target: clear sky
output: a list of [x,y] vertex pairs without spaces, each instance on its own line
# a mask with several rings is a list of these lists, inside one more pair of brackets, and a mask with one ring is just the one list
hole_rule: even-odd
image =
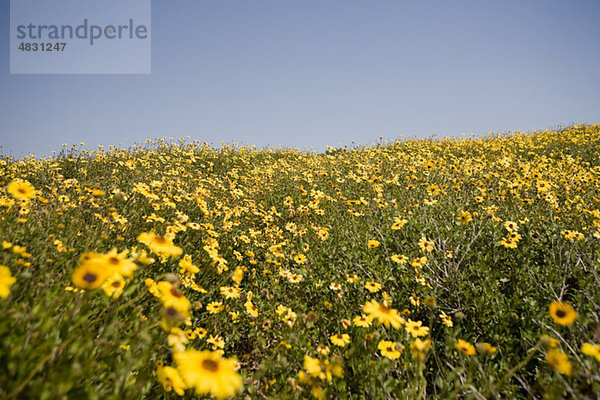
[[275,146],[280,145],[323,150],[325,145],[339,146],[355,142],[369,144],[380,138],[446,136],[513,130],[527,131],[580,122],[599,123],[600,115],[600,0],[559,0],[387,1],[327,0],[152,0],[152,73],[148,75],[9,75],[9,0],[0,0],[0,145],[0,153],[17,157],[32,153],[42,157],[68,143],[85,142],[88,147],[122,143],[125,147],[148,138],[188,136],[218,145],[222,142]]

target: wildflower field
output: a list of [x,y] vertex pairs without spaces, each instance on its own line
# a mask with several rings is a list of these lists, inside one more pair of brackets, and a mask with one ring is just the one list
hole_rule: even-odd
[[599,398],[600,390],[600,125],[578,125],[556,131],[498,134],[475,138],[410,140],[317,152],[232,146],[214,148],[200,142],[159,140],[127,149],[113,148],[86,151],[73,146],[48,159],[0,157],[0,399],[151,399],[187,397],[380,399],[461,398]]

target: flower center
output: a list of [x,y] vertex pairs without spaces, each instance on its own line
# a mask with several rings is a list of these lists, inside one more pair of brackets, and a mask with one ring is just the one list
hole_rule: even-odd
[[168,307],[166,310],[167,315],[171,317],[173,317],[177,315],[178,314],[177,310],[173,307]]
[[379,311],[382,313],[386,314],[390,314],[391,310],[391,309],[383,305],[380,305],[379,307]]
[[114,265],[118,265],[120,261],[118,257],[114,256],[110,256],[108,260],[110,264]]
[[204,359],[201,364],[204,369],[209,371],[211,372],[215,372],[218,370],[219,366],[218,362],[215,361],[210,359]]
[[557,309],[556,314],[559,318],[564,318],[566,316],[566,312],[563,310],[558,310]]
[[92,273],[87,273],[83,276],[83,280],[89,283],[92,283],[96,281],[97,279],[97,275]]

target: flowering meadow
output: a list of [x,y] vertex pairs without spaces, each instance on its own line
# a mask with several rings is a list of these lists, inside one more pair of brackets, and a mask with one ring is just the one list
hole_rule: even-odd
[[554,131],[520,132],[465,138],[406,140],[318,152],[222,145],[219,149],[193,140],[157,140],[125,149],[113,147],[91,151],[73,145],[47,159],[0,157],[0,399],[88,399],[265,398],[276,399],[567,398],[599,398],[600,390],[600,125],[579,125]]

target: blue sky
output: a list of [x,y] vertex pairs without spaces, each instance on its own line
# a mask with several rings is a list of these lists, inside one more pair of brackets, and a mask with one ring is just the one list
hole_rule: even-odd
[[600,0],[545,1],[403,1],[263,0],[152,0],[152,73],[148,75],[9,75],[9,0],[0,0],[0,24],[3,33],[0,47],[0,153],[17,157],[32,153],[45,157],[65,143],[85,142],[88,148],[121,143],[125,146],[150,138],[186,136],[218,145],[222,142],[321,149],[328,145],[367,144],[383,138],[447,136],[514,130],[526,131],[579,122],[599,123],[600,115]]

